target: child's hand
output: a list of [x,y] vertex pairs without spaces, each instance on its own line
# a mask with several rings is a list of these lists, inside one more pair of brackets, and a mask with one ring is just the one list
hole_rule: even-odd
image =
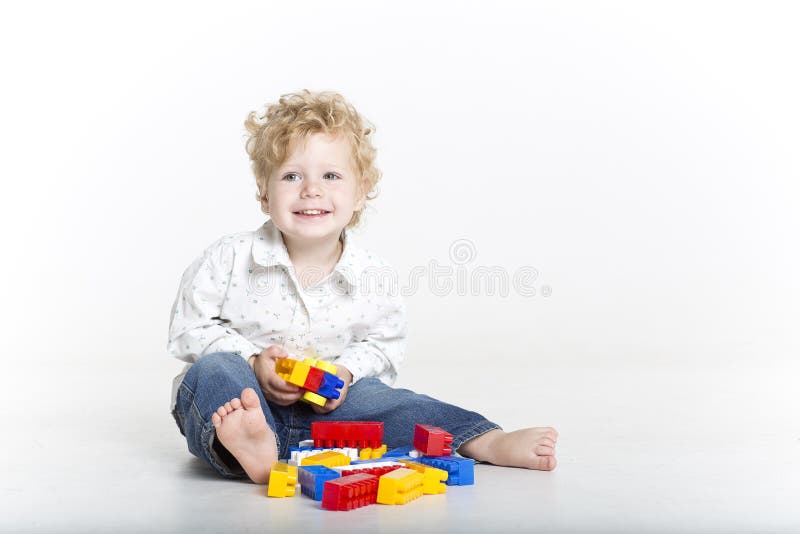
[[252,367],[266,399],[281,406],[287,406],[299,400],[303,393],[302,389],[286,381],[275,372],[275,363],[277,359],[288,357],[288,353],[281,347],[276,345],[271,345],[258,354],[250,357],[248,362]]
[[313,411],[319,414],[323,414],[331,412],[344,402],[349,386],[352,381],[353,377],[349,370],[339,364],[337,367],[337,376],[344,381],[344,385],[340,390],[340,395],[338,399],[328,399],[325,406],[311,405]]

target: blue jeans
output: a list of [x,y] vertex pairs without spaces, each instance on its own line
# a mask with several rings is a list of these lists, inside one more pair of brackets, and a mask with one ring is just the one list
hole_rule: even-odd
[[222,475],[231,478],[246,477],[243,469],[215,438],[215,430],[211,421],[212,415],[221,405],[240,395],[243,389],[250,387],[256,391],[268,425],[276,435],[280,458],[289,457],[289,446],[296,446],[299,441],[311,438],[310,427],[313,421],[359,420],[384,422],[384,442],[389,449],[412,444],[415,423],[424,423],[441,427],[453,435],[453,451],[469,440],[499,427],[478,414],[405,389],[393,388],[372,377],[361,379],[350,387],[344,403],[332,412],[322,415],[316,414],[307,404],[300,402],[287,406],[280,406],[265,399],[252,369],[243,357],[233,353],[219,352],[204,356],[191,366],[179,387],[176,406],[173,414],[180,430],[187,440],[189,451],[206,462]]

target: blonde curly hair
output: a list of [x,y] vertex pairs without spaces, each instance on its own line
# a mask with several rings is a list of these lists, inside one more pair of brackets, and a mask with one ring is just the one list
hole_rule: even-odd
[[[376,129],[367,121],[340,94],[333,92],[313,92],[305,89],[300,92],[282,95],[277,103],[267,105],[265,113],[250,112],[244,124],[250,135],[246,142],[246,149],[251,161],[258,190],[256,198],[265,214],[268,199],[267,186],[271,173],[286,160],[289,144],[296,139],[315,133],[334,135],[342,134],[350,141],[354,166],[358,175],[358,193],[369,200],[378,195],[375,189],[383,173],[374,164],[376,153],[371,136]],[[363,210],[355,211],[347,227],[353,227],[359,223]]]

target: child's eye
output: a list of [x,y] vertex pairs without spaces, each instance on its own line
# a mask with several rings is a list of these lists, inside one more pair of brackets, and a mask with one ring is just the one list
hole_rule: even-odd
[[324,175],[324,179],[325,178],[329,180],[337,180],[341,178],[337,175],[337,174],[329,172]]
[[288,181],[296,181],[300,179],[300,176],[296,173],[288,173],[281,179]]

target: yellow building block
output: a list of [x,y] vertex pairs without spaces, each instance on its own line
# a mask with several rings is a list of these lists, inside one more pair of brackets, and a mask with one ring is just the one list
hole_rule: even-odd
[[297,483],[297,479],[298,475],[296,466],[292,466],[281,462],[275,462],[271,469],[267,493],[269,497],[290,497],[295,495],[295,487]]
[[417,471],[423,475],[423,494],[434,494],[445,493],[446,489],[445,482],[448,478],[448,472],[434,467],[411,461],[403,460],[398,460],[408,468]]
[[336,375],[338,370],[337,366],[330,362],[318,359],[306,358],[302,361],[309,366],[316,367],[331,374]]
[[301,460],[300,464],[301,466],[308,465],[322,465],[331,468],[337,466],[350,465],[350,458],[346,455],[339,452],[331,451],[324,452],[309,456]]
[[373,449],[371,448],[362,448],[359,453],[359,460],[377,459],[382,457],[386,453],[387,449],[386,443],[380,446],[381,447]]
[[302,388],[304,385],[310,368],[308,364],[289,358],[281,358],[276,361],[275,370],[278,375],[288,382]]
[[380,476],[377,497],[377,503],[388,504],[405,504],[419,497],[423,494],[423,474],[408,468],[400,468]]
[[328,399],[318,394],[311,391],[306,390],[301,398],[303,401],[320,406],[324,406]]

